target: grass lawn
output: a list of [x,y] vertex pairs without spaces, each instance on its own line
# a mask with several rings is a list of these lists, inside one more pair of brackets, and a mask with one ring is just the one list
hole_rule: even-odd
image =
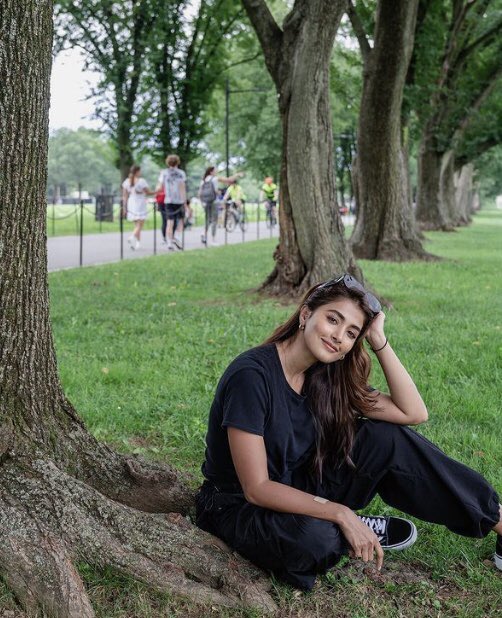
[[[240,352],[261,342],[294,308],[272,300],[259,298],[253,291],[271,270],[274,241],[265,240],[238,245],[50,274],[53,325],[62,380],[66,392],[95,436],[121,450],[169,461],[193,473],[195,483],[199,481],[208,411],[217,382],[226,365]],[[393,305],[387,312],[387,335],[416,382],[430,411],[430,420],[418,430],[452,455],[485,475],[502,492],[502,425],[501,410],[502,362],[502,303],[500,274],[502,267],[502,211],[488,210],[477,215],[474,224],[455,233],[428,233],[426,249],[445,259],[437,262],[393,264],[361,261],[368,282]],[[387,556],[382,576],[348,560],[318,582],[313,594],[299,594],[285,586],[274,584],[281,617],[472,617],[501,616],[502,576],[491,564],[495,536],[483,540],[458,537],[438,526],[417,522],[419,537],[413,549]],[[83,568],[93,602],[100,617],[257,616],[251,612],[198,607],[158,594],[109,572],[96,572]],[[0,608],[12,608],[12,601],[5,589],[0,589]],[[377,499],[366,512],[393,513]],[[381,372],[374,371],[373,384],[382,386]]]

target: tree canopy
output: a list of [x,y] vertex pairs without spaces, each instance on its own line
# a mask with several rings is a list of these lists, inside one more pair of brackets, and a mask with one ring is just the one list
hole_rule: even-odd
[[76,131],[64,128],[60,128],[49,136],[48,177],[47,181],[49,189],[59,186],[65,186],[67,194],[78,189],[80,185],[90,193],[99,193],[103,186],[112,186],[115,190],[120,180],[119,175],[115,167],[116,151],[114,146],[109,138],[97,131],[80,128]]

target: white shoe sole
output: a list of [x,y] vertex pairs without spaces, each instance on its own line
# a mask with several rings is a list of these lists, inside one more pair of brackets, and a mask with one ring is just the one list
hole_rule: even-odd
[[390,550],[394,551],[398,551],[403,550],[411,546],[416,542],[417,538],[417,529],[413,522],[408,522],[411,524],[412,528],[409,536],[406,540],[402,541],[397,544],[393,545],[386,545],[383,549],[386,551]]
[[502,571],[502,555],[495,554],[494,557],[495,566],[500,570]]

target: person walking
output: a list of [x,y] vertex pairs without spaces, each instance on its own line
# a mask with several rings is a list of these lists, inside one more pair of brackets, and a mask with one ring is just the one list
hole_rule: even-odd
[[129,175],[122,184],[123,195],[122,196],[123,204],[126,209],[128,221],[133,221],[135,225],[133,233],[128,239],[128,244],[132,250],[136,250],[140,249],[141,232],[147,217],[147,208],[146,195],[155,195],[155,191],[150,191],[147,183],[145,179],[141,177],[141,167],[135,164],[130,167]]
[[166,234],[166,238],[168,250],[181,249],[183,244],[174,236],[174,226],[175,222],[182,218],[186,199],[186,175],[184,171],[179,169],[180,159],[177,154],[171,154],[166,157],[166,168],[160,172],[157,187],[157,191],[164,190],[165,215],[167,219]]
[[[249,560],[303,591],[312,589],[317,575],[333,567],[345,553],[367,562],[375,560],[378,570],[383,566],[384,550],[399,550],[413,545],[418,534],[415,525],[405,518],[356,514],[378,494],[385,503],[417,518],[445,526],[456,534],[482,538],[493,530],[497,535],[494,565],[502,571],[502,510],[497,493],[480,474],[445,455],[438,447],[406,425],[418,425],[428,419],[428,411],[412,379],[394,351],[384,329],[385,316],[377,299],[348,273],[319,284],[309,290],[292,316],[277,328],[263,344],[240,355],[230,364],[219,381],[209,417],[203,473],[205,480],[196,497],[196,525],[217,536]],[[362,342],[367,342],[383,370],[389,393],[377,391],[369,385],[371,359]]]
[[209,225],[211,228],[211,246],[219,246],[216,240],[216,233],[218,221],[218,207],[219,201],[218,196],[219,194],[218,183],[230,185],[235,182],[239,177],[243,176],[243,172],[238,172],[234,175],[230,177],[217,176],[215,166],[209,166],[205,171],[199,187],[198,196],[205,209],[205,232],[201,239],[204,244],[207,244],[208,233]]

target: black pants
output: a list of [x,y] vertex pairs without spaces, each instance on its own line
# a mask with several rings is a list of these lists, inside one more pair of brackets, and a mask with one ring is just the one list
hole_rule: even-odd
[[[425,521],[441,524],[460,535],[475,537],[484,537],[499,521],[499,501],[496,492],[481,475],[464,465],[446,456],[439,448],[410,428],[384,422],[364,420],[360,422],[352,453],[355,471],[345,465],[336,470],[325,470],[322,483],[315,481],[306,470],[300,469],[294,474],[292,486],[345,505],[354,510],[363,509],[377,493],[388,505]],[[206,481],[197,496],[197,526],[221,538],[234,549],[259,566],[274,573],[279,578],[301,589],[311,590],[317,574],[324,573],[337,562],[349,549],[338,525],[312,517],[278,512],[249,504],[240,492],[223,491]]]
[[166,206],[164,204],[160,205],[159,205],[158,209],[161,214],[162,220],[161,232],[162,234],[163,239],[166,240],[167,217],[167,215]]
[[182,204],[164,204],[159,206],[159,211],[161,214],[162,220],[162,224],[161,231],[163,239],[166,240],[166,236],[167,222],[170,218],[174,221],[173,226],[173,233],[175,232],[179,222],[181,220],[184,218],[184,208]]

